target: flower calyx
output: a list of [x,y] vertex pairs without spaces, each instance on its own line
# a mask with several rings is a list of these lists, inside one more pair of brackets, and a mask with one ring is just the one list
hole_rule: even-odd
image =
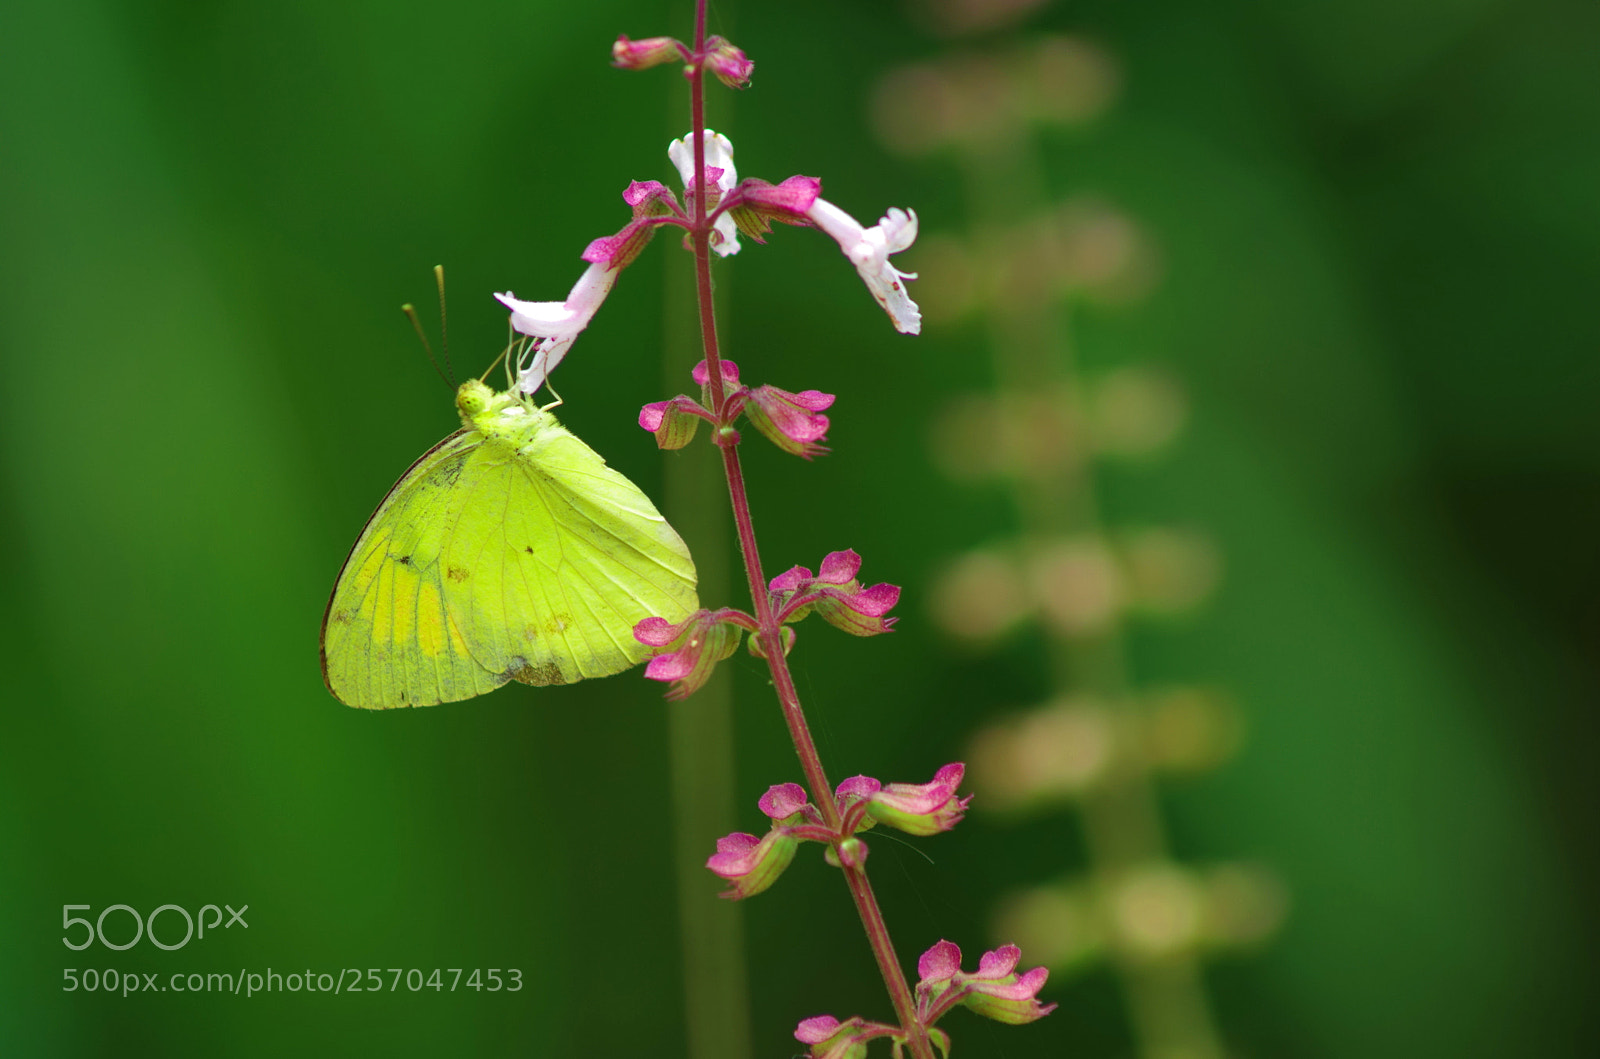
[[953,829],[963,818],[972,796],[958,797],[956,793],[964,776],[964,764],[957,762],[942,767],[928,784],[891,783],[886,785],[871,776],[856,776],[844,781],[835,789],[842,820],[841,832],[853,835],[881,823],[913,835],[928,836]]
[[718,34],[706,39],[703,60],[707,69],[726,87],[736,89],[747,88],[755,65],[741,49]]
[[821,181],[813,177],[798,175],[788,178],[778,185],[756,178],[748,178],[740,183],[729,203],[728,210],[742,233],[763,244],[773,222],[803,227],[813,226],[807,215],[821,191]]
[[660,617],[646,618],[634,626],[633,636],[639,642],[658,649],[658,653],[648,663],[645,673],[646,678],[672,683],[665,697],[672,701],[680,701],[702,687],[710,677],[717,663],[729,657],[737,647],[743,629],[755,629],[755,619],[730,607],[717,610],[698,610],[679,623],[673,624]]
[[673,37],[653,37],[635,41],[624,35],[620,35],[612,47],[612,65],[621,69],[640,70],[675,61],[690,62],[692,53],[690,49]]
[[715,416],[691,398],[681,395],[666,401],[657,402],[643,406],[638,419],[640,427],[654,434],[659,448],[663,450],[674,450],[684,448],[696,435],[699,423],[702,419],[715,423]]
[[883,617],[899,601],[900,587],[884,583],[864,588],[855,578],[862,558],[852,550],[832,552],[824,558],[818,574],[813,576],[809,569],[797,566],[774,578],[769,584],[769,597],[782,623],[796,622],[808,616],[813,610],[831,624],[852,635],[866,636],[889,632],[897,619]]
[[[820,413],[834,404],[835,396],[811,389],[795,393],[768,385],[751,388],[740,384],[738,364],[728,360],[718,360],[722,400],[719,406],[708,361],[701,361],[693,370],[693,377],[701,387],[702,400],[698,402],[685,395],[644,406],[639,417],[640,426],[656,435],[659,448],[674,449],[683,447],[695,436],[700,418],[718,427],[717,444],[735,444],[741,439],[732,425],[740,414],[783,451],[809,459],[829,451],[821,443],[829,427],[829,418]],[[721,408],[720,416],[711,410]]]
[[918,963],[919,981],[915,989],[917,1016],[929,1026],[954,1006],[962,1005],[987,1018],[1014,1025],[1035,1021],[1055,1010],[1056,1004],[1043,1005],[1035,998],[1048,977],[1047,968],[1040,966],[1019,975],[1014,971],[1020,959],[1020,949],[1012,944],[982,954],[978,971],[967,973],[960,970],[961,952],[953,942],[942,940],[922,954]]
[[972,796],[958,797],[956,793],[964,776],[964,763],[956,762],[941,767],[928,784],[891,783],[873,792],[867,799],[867,813],[876,821],[913,835],[927,836],[950,830],[963,818]]
[[767,834],[761,837],[746,833],[732,833],[717,840],[715,853],[706,863],[707,868],[732,884],[718,896],[731,899],[742,899],[761,893],[772,885],[792,861],[801,841],[826,839],[828,835],[815,808],[807,803],[806,793],[798,784],[788,783],[772,786],[757,804],[773,822]]
[[[895,1059],[900,1059],[909,1036],[901,1027],[868,1021],[856,1015],[842,1022],[830,1015],[824,1014],[800,1021],[794,1033],[796,1039],[810,1046],[809,1053],[814,1059],[864,1059],[870,1040],[888,1037],[893,1042]],[[948,1056],[950,1045],[948,1034],[931,1026],[928,1031],[931,1040],[942,1056]]]
[[835,396],[814,390],[792,393],[767,384],[753,389],[745,389],[742,394],[742,410],[751,424],[783,451],[807,459],[827,453],[828,449],[819,442],[825,438],[829,425],[828,417],[820,413],[834,404]]
[[612,46],[612,65],[623,69],[640,70],[675,61],[683,61],[685,77],[694,77],[702,65],[728,88],[741,89],[747,86],[755,65],[741,49],[719,35],[708,37],[705,41],[704,50],[698,54],[681,42],[671,37],[654,37],[635,41],[622,34]]

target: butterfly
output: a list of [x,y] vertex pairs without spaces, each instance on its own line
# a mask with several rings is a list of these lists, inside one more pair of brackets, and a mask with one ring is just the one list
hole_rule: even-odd
[[653,615],[677,624],[698,607],[695,568],[685,544],[642,492],[555,419],[515,389],[499,393],[478,379],[461,385],[455,398],[463,428],[435,445],[406,471],[373,513],[344,562],[325,611],[321,635],[322,672],[333,696],[352,707],[375,708],[430,705],[481,695],[513,680],[532,685],[557,685],[617,673],[643,660],[652,650],[632,637],[634,624]]

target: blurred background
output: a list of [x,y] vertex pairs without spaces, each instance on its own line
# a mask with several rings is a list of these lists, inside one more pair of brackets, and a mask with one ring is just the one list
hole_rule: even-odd
[[[712,89],[711,125],[734,139],[741,176],[819,175],[829,199],[869,223],[891,205],[917,209],[923,238],[896,263],[921,273],[922,337],[896,335],[830,239],[787,227],[718,267],[726,351],[750,382],[837,393],[829,457],[803,464],[746,432],[751,491],[768,574],[853,546],[867,579],[905,586],[894,636],[859,641],[810,622],[792,659],[830,774],[923,782],[945,761],[967,760],[976,801],[967,823],[938,839],[871,838],[873,877],[905,962],[944,936],[976,955],[1008,939],[1051,968],[1052,1017],[1014,1030],[958,1012],[944,1022],[962,1056],[1583,1056],[1596,1054],[1594,751],[1600,622],[1600,316],[1600,9],[1578,0],[1184,4],[984,0],[766,5],[722,1],[710,19],[758,64],[748,92]],[[674,180],[663,148],[688,128],[684,82],[670,67],[631,75],[606,65],[615,35],[690,34],[687,3],[207,3],[16,0],[0,12],[0,531],[5,542],[0,775],[0,1054],[15,1055],[688,1055],[680,914],[710,918],[747,958],[750,1038],[695,1054],[793,1056],[801,1017],[891,1014],[843,887],[812,849],[768,894],[735,908],[708,872],[680,896],[672,822],[700,767],[671,769],[668,703],[636,673],[559,690],[512,687],[471,703],[377,714],[340,707],[320,684],[316,636],[328,590],[362,522],[407,464],[456,425],[452,402],[396,308],[413,300],[433,322],[431,266],[447,266],[455,372],[479,373],[505,338],[492,292],[564,298],[589,240],[622,227],[629,179]],[[701,564],[706,604],[748,605],[727,583],[723,500],[704,486],[708,447],[662,455],[634,422],[639,405],[688,389],[684,256],[664,237],[630,268],[560,373],[563,421],[673,513]],[[350,995],[63,992],[65,968],[168,974],[518,968],[521,992],[409,989]],[[733,717],[725,830],[761,830],[756,797],[799,773],[759,662],[739,653],[704,694]],[[63,947],[62,907],[248,905],[247,922],[172,950]],[[679,861],[707,856],[718,831],[690,836]]]

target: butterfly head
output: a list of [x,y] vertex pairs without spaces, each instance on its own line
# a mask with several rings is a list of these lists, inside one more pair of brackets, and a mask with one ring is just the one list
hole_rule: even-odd
[[477,431],[487,436],[501,436],[524,430],[547,416],[515,391],[497,392],[480,380],[470,379],[459,386],[456,402],[464,429]]

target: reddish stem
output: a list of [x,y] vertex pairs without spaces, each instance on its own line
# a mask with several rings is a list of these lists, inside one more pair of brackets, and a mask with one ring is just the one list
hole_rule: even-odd
[[[784,653],[782,626],[768,596],[738,452],[736,431],[720,427],[716,441],[721,451],[740,546],[758,627],[756,634],[773,679],[773,683],[813,801],[830,831],[840,836],[842,819],[802,708]],[[705,177],[704,67],[706,0],[697,0],[691,99],[694,166],[693,233],[699,314],[714,415],[722,422],[727,396],[722,373],[710,274],[710,225],[706,210]],[[914,1059],[935,1059],[927,1028],[917,1019],[914,998],[895,951],[884,919],[864,868],[841,868]]]

